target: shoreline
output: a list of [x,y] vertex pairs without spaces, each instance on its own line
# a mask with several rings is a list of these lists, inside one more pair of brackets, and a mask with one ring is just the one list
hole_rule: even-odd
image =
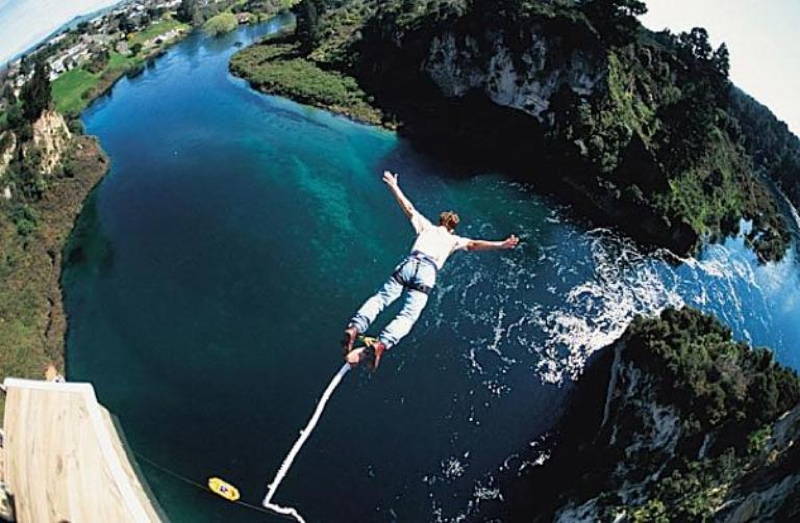
[[[47,253],[54,249],[58,264],[53,261],[55,269],[55,298],[47,297],[50,308],[48,312],[48,327],[46,331],[48,342],[48,347],[53,354],[58,354],[58,359],[54,361],[56,368],[65,378],[69,378],[66,366],[66,347],[69,323],[64,304],[65,300],[64,291],[61,282],[64,255],[69,246],[77,221],[84,209],[86,203],[98,185],[109,172],[111,161],[96,136],[92,135],[74,136],[75,140],[85,139],[96,151],[104,166],[101,173],[87,169],[77,169],[78,174],[88,174],[87,180],[92,182],[84,186],[81,195],[75,195],[79,200],[77,208],[64,223],[69,224],[65,232],[56,244],[51,245]],[[171,47],[178,44],[197,31],[204,31],[200,26],[178,33],[177,37],[154,49],[135,67],[123,70],[99,89],[95,90],[87,100],[86,104],[75,117],[79,118],[82,113],[87,110],[97,101],[111,92],[118,81],[125,76],[139,75],[151,60],[156,60],[166,54]],[[265,20],[256,22],[256,24],[266,23],[280,13],[276,13]],[[51,325],[57,326],[51,333]]]
[[[3,374],[23,378],[45,379],[49,368],[54,367],[59,375],[67,376],[66,361],[66,346],[69,327],[62,281],[64,256],[78,219],[88,198],[109,171],[110,160],[96,136],[73,133],[66,153],[59,164],[69,168],[69,174],[51,177],[49,186],[40,200],[26,203],[38,215],[36,228],[29,238],[20,237],[9,219],[0,220],[0,235],[6,256],[14,259],[13,270],[7,274],[0,274],[13,302],[20,303],[19,310],[13,309],[0,319],[0,342],[5,340],[8,346],[14,348],[4,357]],[[120,79],[142,70],[150,60],[155,60],[194,31],[179,32],[177,37],[154,48],[136,66],[119,69],[88,90],[81,108],[77,113],[56,111],[65,118],[77,118],[95,102],[109,93]],[[4,414],[5,400],[0,397],[0,416]]]

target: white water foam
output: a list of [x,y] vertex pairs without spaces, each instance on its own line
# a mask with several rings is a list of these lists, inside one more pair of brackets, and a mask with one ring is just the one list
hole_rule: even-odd
[[[583,232],[568,233],[560,245],[545,246],[516,265],[511,257],[503,259],[504,267],[495,274],[479,271],[480,263],[464,258],[466,267],[449,279],[454,280],[437,298],[440,303],[457,301],[458,313],[453,319],[436,318],[435,325],[450,323],[457,336],[461,326],[477,327],[482,335],[462,340],[466,345],[464,357],[470,372],[476,376],[478,385],[469,395],[483,387],[496,402],[510,394],[520,375],[512,369],[530,368],[539,382],[558,385],[579,378],[589,357],[621,336],[636,315],[653,316],[669,306],[679,308],[688,304],[713,312],[734,330],[736,337],[752,343],[755,328],[760,339],[771,329],[774,296],[785,286],[796,269],[794,252],[788,252],[786,261],[776,264],[760,265],[740,237],[707,247],[700,258],[681,258],[666,250],[645,254],[632,242],[604,228]],[[445,498],[439,500],[432,489],[430,493],[434,519],[438,521],[460,521],[475,513],[479,504],[492,497],[494,476],[476,470],[457,476],[471,484],[467,505],[455,510]],[[498,472],[516,474],[527,468],[542,465],[549,457],[549,445],[532,445],[533,458],[528,461],[513,453]],[[482,425],[477,413],[483,410],[479,402],[467,409],[468,421],[475,428]],[[449,476],[441,473],[425,477],[431,486]]]
[[606,229],[596,229],[588,232],[594,271],[592,278],[571,288],[566,294],[562,306],[531,319],[545,335],[545,345],[537,351],[540,357],[535,366],[540,379],[545,383],[562,384],[566,378],[577,379],[582,371],[586,361],[593,353],[615,341],[624,331],[635,316],[655,314],[667,307],[681,307],[684,303],[673,282],[665,281],[657,269],[663,265],[663,261],[641,254],[631,242],[616,236]]

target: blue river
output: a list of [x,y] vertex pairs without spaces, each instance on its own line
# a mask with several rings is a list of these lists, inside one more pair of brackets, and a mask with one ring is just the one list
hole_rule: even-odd
[[173,522],[278,521],[278,517],[229,503],[196,486],[217,475],[239,487],[243,500],[258,507],[268,484],[342,359],[337,341],[348,317],[387,276],[412,243],[414,232],[380,180],[383,169],[396,171],[407,194],[429,217],[449,208],[462,214],[461,235],[493,239],[516,233],[524,239],[519,249],[502,253],[458,253],[447,263],[427,310],[410,336],[386,356],[378,373],[352,372],[345,377],[318,426],[274,498],[279,504],[295,506],[310,521],[466,521],[504,502],[501,477],[536,465],[547,458],[546,436],[563,410],[564,400],[591,354],[617,338],[634,316],[686,304],[717,314],[739,339],[773,348],[781,362],[800,369],[800,273],[794,246],[781,263],[761,265],[736,237],[675,265],[668,253],[645,254],[626,238],[575,219],[568,209],[495,172],[464,178],[394,134],[279,98],[259,94],[227,71],[230,55],[287,22],[281,18],[215,39],[196,32],[152,63],[141,75],[124,79],[82,115],[88,132],[98,136],[111,161],[111,170],[87,201],[70,243],[63,279],[69,318],[67,378],[94,382],[100,400],[115,413],[156,499]]

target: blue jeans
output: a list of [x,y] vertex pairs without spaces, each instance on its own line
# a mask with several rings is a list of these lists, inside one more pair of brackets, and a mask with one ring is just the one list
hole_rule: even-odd
[[408,287],[421,285],[432,289],[435,285],[437,272],[436,266],[431,261],[410,255],[398,265],[394,273],[386,282],[377,293],[368,299],[357,312],[350,322],[361,333],[366,332],[371,324],[383,309],[395,301],[406,290],[405,302],[400,312],[384,329],[380,334],[378,338],[388,349],[396,344],[409,333],[428,302],[428,294]]

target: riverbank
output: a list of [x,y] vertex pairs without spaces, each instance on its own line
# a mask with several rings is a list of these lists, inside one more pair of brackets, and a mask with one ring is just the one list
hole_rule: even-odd
[[[41,125],[43,135],[60,136],[66,132],[66,141],[56,147],[42,146],[35,137],[32,143],[14,141],[3,164],[3,170],[9,170],[8,162],[20,156],[23,171],[34,170],[30,175],[38,179],[35,197],[22,194],[15,185],[22,180],[5,180],[2,186],[7,193],[0,200],[0,248],[4,255],[0,265],[0,376],[41,379],[49,369],[65,376],[65,348],[67,327],[61,283],[62,259],[65,246],[88,195],[108,170],[108,159],[96,138]],[[106,53],[105,64],[95,73],[83,66],[68,70],[51,83],[52,105],[65,117],[74,118],[97,98],[106,94],[120,78],[140,70],[148,60],[158,56],[189,33],[188,26],[166,16],[141,32],[131,35],[130,43],[142,47],[141,54],[127,57],[112,49]],[[8,130],[3,137],[14,137],[14,130]],[[5,404],[0,398],[0,417]],[[56,127],[67,125],[62,121]]]
[[232,73],[247,80],[252,88],[264,93],[281,96],[342,115],[359,122],[371,125],[381,126],[396,131],[397,123],[387,118],[381,110],[373,103],[373,99],[362,90],[354,78],[338,71],[324,70],[312,61],[307,59],[291,35],[293,26],[280,35],[269,37],[263,42],[234,55],[230,63],[230,69]]
[[[25,152],[47,159],[48,171],[41,176],[43,190],[40,198],[27,198],[10,189],[15,183],[3,179],[3,172],[19,147],[27,148],[28,144],[18,145],[15,140],[8,151],[6,142],[14,137],[10,131],[2,134],[0,180],[0,189],[12,191],[0,198],[0,250],[5,255],[0,262],[0,375],[41,379],[48,367],[54,367],[58,374],[65,375],[65,339],[67,328],[61,285],[62,256],[76,220],[90,192],[106,173],[108,160],[97,139],[83,135],[71,135],[65,147],[67,153],[48,160],[48,152]],[[115,51],[110,51],[107,63],[100,72],[93,73],[81,67],[67,71],[51,84],[53,103],[58,111],[67,117],[75,118],[93,101],[109,92],[122,76],[134,74],[143,68],[146,62],[159,56],[190,33],[189,26],[168,17],[131,36],[130,43],[143,45],[141,54],[129,58]],[[259,21],[263,12],[251,21]]]
[[[92,101],[108,92],[119,79],[126,75],[137,75],[153,59],[163,54],[168,48],[182,40],[196,29],[217,34],[205,19],[220,10],[218,16],[225,16],[233,25],[226,28],[226,32],[240,25],[259,23],[292,6],[292,0],[271,0],[261,3],[250,4],[232,0],[217,4],[208,12],[201,10],[187,22],[188,13],[182,13],[183,18],[179,19],[180,9],[176,12],[169,11],[147,25],[139,28],[118,41],[105,44],[102,50],[91,55],[92,59],[62,73],[52,82],[53,96],[56,109],[65,115],[76,116],[86,108]],[[247,7],[253,11],[242,11]]]
[[63,173],[49,178],[47,190],[39,200],[26,202],[22,207],[12,200],[0,199],[0,250],[3,254],[0,264],[0,345],[0,375],[41,379],[49,365],[54,365],[60,373],[64,374],[64,345],[67,326],[60,284],[63,248],[86,197],[107,171],[108,161],[97,140],[88,136],[76,136],[71,139]]

